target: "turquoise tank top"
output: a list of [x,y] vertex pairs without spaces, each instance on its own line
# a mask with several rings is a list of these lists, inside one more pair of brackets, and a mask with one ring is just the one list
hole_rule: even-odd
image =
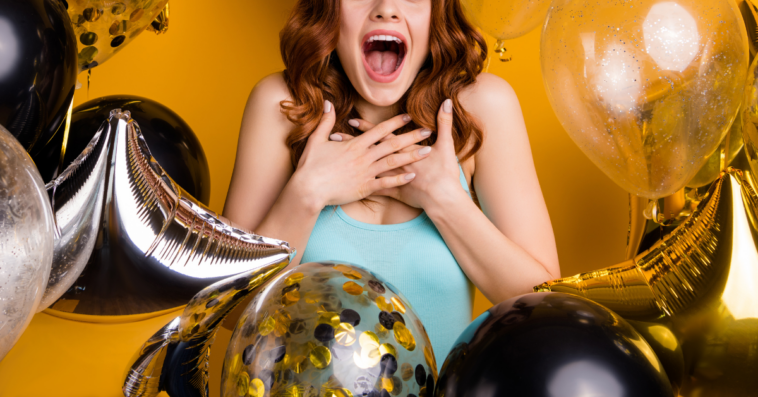
[[[370,224],[355,220],[346,214],[340,206],[327,206],[320,213],[300,262],[343,261],[363,266],[396,287],[407,299],[427,330],[439,369],[459,336],[471,321],[474,291],[474,287],[462,270],[437,229],[425,212],[410,221],[398,224],[384,225]],[[462,169],[459,164],[461,185],[471,197]]]

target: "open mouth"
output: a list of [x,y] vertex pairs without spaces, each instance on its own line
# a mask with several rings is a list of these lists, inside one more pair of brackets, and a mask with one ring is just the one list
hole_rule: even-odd
[[386,32],[374,31],[365,36],[362,47],[364,66],[371,79],[380,82],[390,82],[396,79],[403,65],[406,52],[406,45],[402,35],[396,33],[392,34],[377,34]]

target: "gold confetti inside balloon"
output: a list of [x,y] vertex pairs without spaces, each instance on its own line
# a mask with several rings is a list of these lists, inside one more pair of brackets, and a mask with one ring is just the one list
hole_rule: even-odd
[[[68,0],[68,13],[76,35],[78,44],[78,61],[80,71],[92,68],[101,64],[107,60],[147,28],[157,33],[165,33],[168,28],[168,0]],[[150,25],[155,21],[155,26]]]
[[717,148],[734,121],[740,106],[748,63],[748,41],[746,31],[736,4],[730,0],[639,0],[634,2],[611,0],[592,1],[556,0],[550,8],[541,41],[541,64],[549,99],[562,125],[585,154],[615,182],[634,195],[651,198],[668,196],[686,185]]
[[[436,364],[427,357],[433,350],[420,321],[407,301],[395,288],[363,268],[343,263],[306,263],[276,278],[256,296],[240,318],[232,336],[225,360],[222,379],[222,395],[229,397],[349,397],[367,396],[376,397],[425,395],[426,377],[421,383],[416,373],[436,374]],[[282,297],[297,290],[302,298],[291,304]]]

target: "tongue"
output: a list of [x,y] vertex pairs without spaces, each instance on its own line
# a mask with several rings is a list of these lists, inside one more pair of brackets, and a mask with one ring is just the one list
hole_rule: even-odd
[[398,54],[392,51],[370,51],[366,56],[367,63],[373,71],[382,75],[388,75],[394,72],[397,64]]

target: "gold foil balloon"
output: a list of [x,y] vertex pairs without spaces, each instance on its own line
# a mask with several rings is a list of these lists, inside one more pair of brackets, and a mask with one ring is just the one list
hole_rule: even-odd
[[[430,342],[420,321],[407,301],[394,287],[362,268],[344,263],[308,263],[301,265],[271,282],[255,297],[240,318],[233,333],[225,359],[222,378],[222,396],[246,397],[266,396],[317,397],[323,396],[346,397],[430,396],[436,379],[436,364],[426,358],[427,353],[433,358]],[[296,290],[302,298],[293,304],[287,304],[282,298]],[[356,295],[355,285],[363,291]],[[395,310],[402,306],[403,314]],[[377,327],[385,331],[377,334]],[[379,297],[370,300],[369,295]]]
[[[101,64],[106,61],[148,27],[159,32],[164,32],[168,25],[168,13],[167,6],[168,0],[68,0],[68,13],[74,28],[78,44],[78,62],[80,70],[90,69]],[[155,27],[150,26],[159,15],[166,15],[157,21]]]
[[[208,375],[210,347],[214,340],[216,332],[226,316],[255,289],[276,275],[288,265],[289,261],[269,265],[236,275],[208,286],[193,297],[184,310],[181,316],[177,317],[153,335],[136,354],[127,372],[122,390],[125,397],[156,397],[160,391],[166,391],[171,397],[209,396]],[[257,393],[259,384],[245,380],[245,392]]]
[[551,6],[542,36],[541,51],[542,68],[549,99],[564,128],[586,155],[620,186],[634,195],[651,198],[668,196],[686,185],[716,149],[731,126],[740,106],[748,62],[747,34],[735,2],[728,0],[654,0],[622,1],[556,0]]
[[502,62],[511,59],[502,57],[505,50],[503,41],[516,38],[524,35],[543,23],[551,2],[547,0],[463,0],[462,4],[468,19],[486,33],[498,39],[495,50],[500,54]]
[[758,277],[758,198],[755,181],[751,173],[729,168],[711,187],[706,198],[686,221],[648,250],[619,265],[548,282],[536,287],[534,291],[551,291],[571,293],[594,300],[628,319],[656,323],[669,329],[676,339],[661,333],[662,344],[669,344],[674,351],[680,343],[686,366],[684,381],[680,392],[681,396],[740,396],[753,394],[758,386],[755,373],[758,369],[758,355],[751,353],[758,345],[758,294],[755,288]]
[[46,286],[53,256],[54,228],[53,214],[40,175],[31,159],[18,141],[4,127],[0,126],[0,361],[6,355],[27,327],[40,302]]

